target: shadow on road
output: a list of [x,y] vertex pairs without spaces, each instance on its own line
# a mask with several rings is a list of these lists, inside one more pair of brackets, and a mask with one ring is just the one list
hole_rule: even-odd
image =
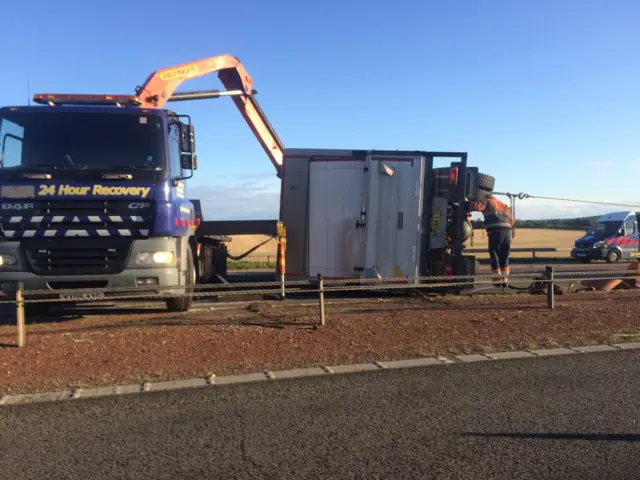
[[622,434],[600,433],[529,433],[525,432],[519,433],[479,433],[470,432],[462,434],[464,436],[483,437],[504,438],[529,439],[558,440],[572,440],[595,441],[616,441],[633,442],[640,441],[640,434]]

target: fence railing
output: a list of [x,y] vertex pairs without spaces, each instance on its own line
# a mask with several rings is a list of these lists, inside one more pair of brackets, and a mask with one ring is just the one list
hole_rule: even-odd
[[[548,247],[533,247],[531,248],[511,248],[511,253],[532,253],[532,258],[536,259],[536,253],[549,253],[561,251],[556,248]],[[463,252],[473,254],[484,253],[488,253],[486,248],[465,248]]]
[[[239,261],[231,261],[228,263],[232,266],[235,264],[245,264],[249,263],[260,264],[266,264],[273,265],[277,260],[277,254],[263,254],[261,255],[250,255]],[[533,259],[536,259],[538,253],[547,253],[570,252],[570,249],[560,249],[553,247],[515,247],[511,249],[511,253],[531,253]],[[465,248],[463,252],[471,254],[488,254],[487,248]]]
[[[17,344],[20,348],[26,344],[25,321],[25,306],[30,304],[47,303],[86,303],[110,301],[145,300],[160,300],[187,295],[193,295],[194,299],[254,295],[273,295],[284,299],[283,290],[289,295],[299,293],[316,294],[319,301],[319,326],[326,326],[325,309],[325,294],[339,292],[406,290],[410,291],[431,290],[454,287],[458,289],[465,287],[474,291],[497,285],[491,275],[482,275],[355,279],[349,281],[323,278],[322,274],[313,279],[288,281],[283,285],[281,281],[265,282],[229,283],[187,286],[170,286],[162,287],[154,286],[53,290],[25,290],[22,282],[16,283],[15,299],[0,300],[0,304],[16,304]],[[511,274],[508,282],[529,282],[545,290],[547,308],[555,309],[555,291],[558,282],[594,281],[605,281],[620,280],[635,288],[640,282],[640,270],[614,271],[555,271],[553,266],[547,266],[544,270]],[[76,294],[74,299],[64,298],[64,294]]]

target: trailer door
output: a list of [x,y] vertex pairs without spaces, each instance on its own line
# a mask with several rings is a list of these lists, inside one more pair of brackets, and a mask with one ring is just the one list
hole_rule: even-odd
[[370,177],[369,206],[367,214],[367,231],[365,245],[365,277],[380,276],[384,278],[399,277],[414,277],[418,275],[419,243],[422,212],[420,208],[421,202],[424,160],[420,157],[406,156],[378,156],[374,154],[371,158],[370,167],[371,173]]
[[366,172],[364,158],[348,157],[331,158],[313,157],[310,164],[309,181],[309,211],[308,216],[309,230],[309,276],[320,274],[327,277],[342,278],[360,278],[359,266],[362,260],[363,230],[359,226],[364,205]]

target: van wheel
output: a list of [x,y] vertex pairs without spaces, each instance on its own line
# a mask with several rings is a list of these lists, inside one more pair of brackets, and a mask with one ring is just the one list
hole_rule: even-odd
[[196,283],[196,273],[193,256],[191,249],[187,249],[187,284],[185,289],[186,291],[186,295],[178,297],[174,297],[166,299],[166,303],[167,309],[171,312],[183,312],[187,311],[191,308],[193,301],[193,293],[194,289],[193,287]]
[[608,263],[615,263],[619,261],[621,257],[620,252],[615,249],[611,249],[607,254],[607,255],[606,259]]

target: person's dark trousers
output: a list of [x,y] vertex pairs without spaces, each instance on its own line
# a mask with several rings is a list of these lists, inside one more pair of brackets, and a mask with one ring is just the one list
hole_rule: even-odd
[[502,279],[506,280],[510,272],[509,260],[511,245],[511,230],[506,228],[487,230],[488,238],[489,250],[492,272],[494,276],[494,279]]

